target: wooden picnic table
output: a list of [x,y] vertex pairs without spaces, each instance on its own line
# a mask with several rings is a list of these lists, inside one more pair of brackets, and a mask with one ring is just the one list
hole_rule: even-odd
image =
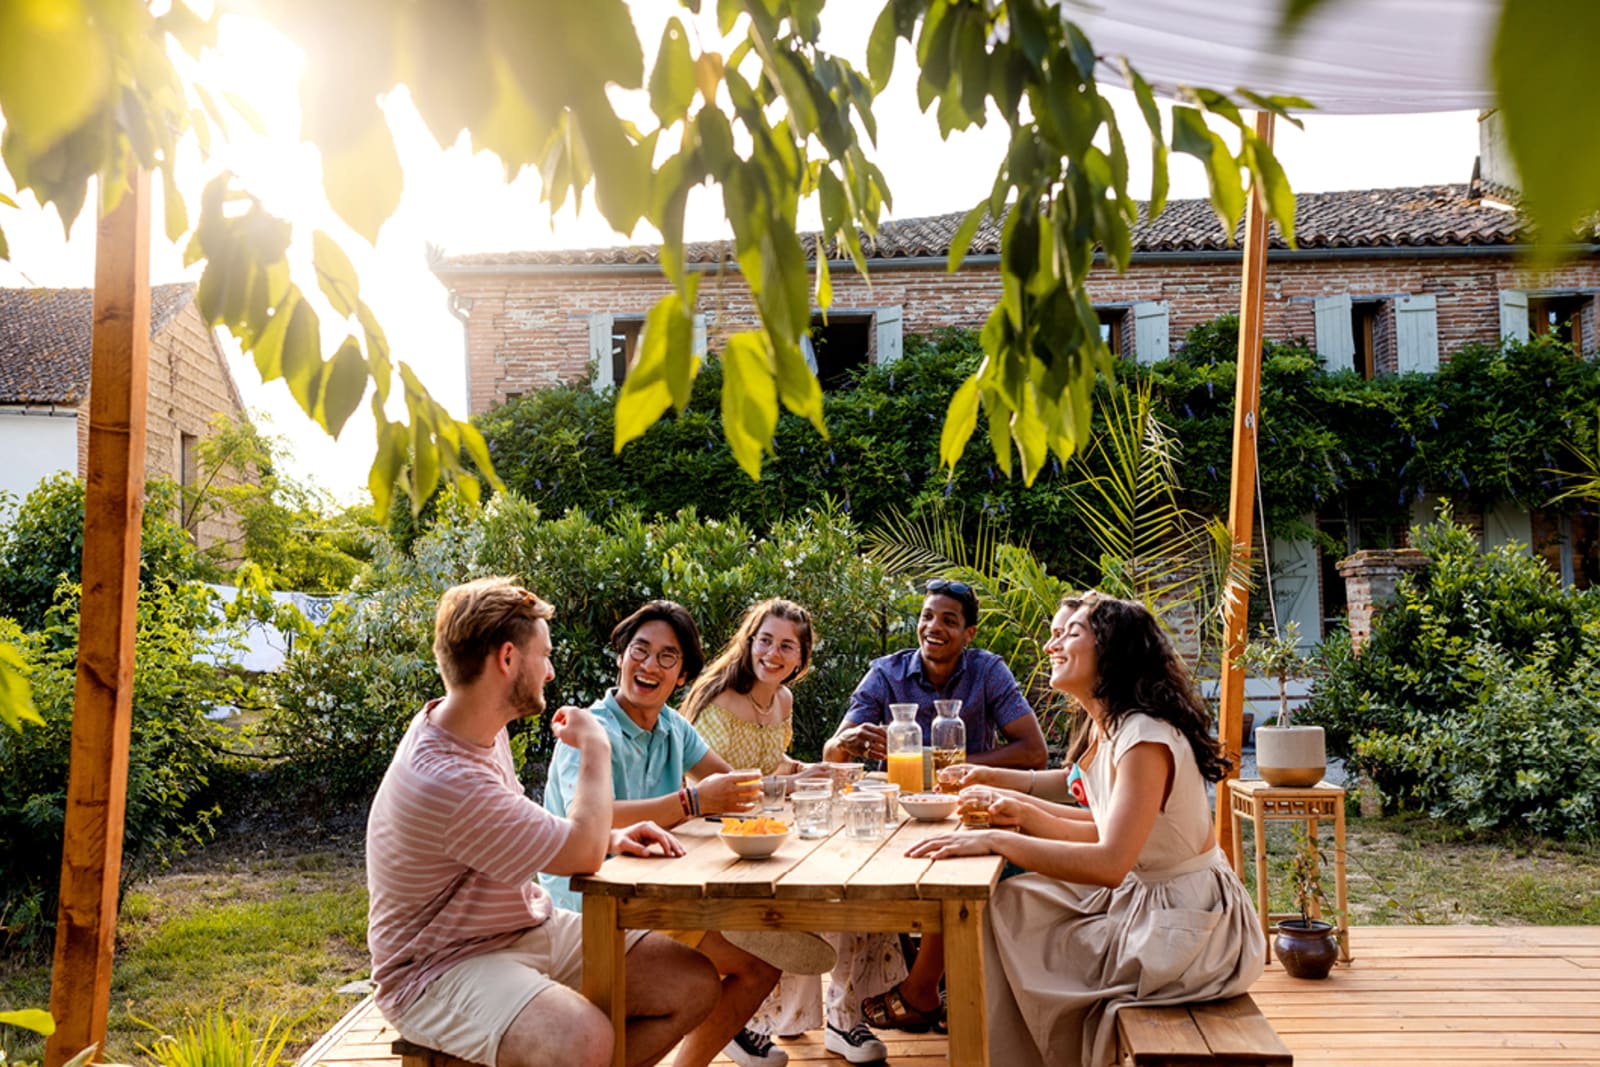
[[624,1065],[624,931],[630,929],[679,930],[770,930],[940,933],[944,934],[950,1063],[988,1065],[981,935],[985,909],[1004,865],[999,856],[963,857],[934,861],[906,857],[905,850],[916,842],[956,827],[955,818],[940,822],[901,821],[878,841],[854,840],[841,828],[821,840],[803,840],[792,834],[769,860],[740,859],[718,840],[719,823],[695,818],[672,829],[688,851],[680,858],[614,856],[594,875],[573,877],[572,886],[583,893],[583,994],[608,1014],[616,1031],[613,1064]]

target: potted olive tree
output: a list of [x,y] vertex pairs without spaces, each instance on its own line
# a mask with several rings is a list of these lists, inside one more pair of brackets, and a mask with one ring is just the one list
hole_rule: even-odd
[[1263,724],[1255,728],[1256,761],[1259,775],[1271,785],[1283,787],[1304,787],[1317,785],[1326,773],[1326,741],[1321,726],[1298,726],[1293,724],[1287,696],[1287,685],[1290,678],[1309,673],[1313,660],[1300,650],[1298,623],[1291,621],[1276,635],[1263,626],[1258,637],[1248,643],[1236,660],[1237,665],[1250,672],[1277,680],[1279,704],[1276,719],[1269,725]]
[[1282,920],[1277,924],[1273,947],[1286,972],[1294,978],[1325,979],[1340,952],[1334,926],[1327,921],[1312,918],[1313,901],[1319,909],[1330,907],[1321,880],[1321,856],[1317,840],[1303,825],[1295,826],[1296,846],[1290,865],[1290,881],[1295,902],[1300,914],[1300,918]]

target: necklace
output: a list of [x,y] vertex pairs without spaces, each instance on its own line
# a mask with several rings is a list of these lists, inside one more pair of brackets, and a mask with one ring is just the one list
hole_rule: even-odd
[[753,688],[746,697],[756,714],[756,720],[758,724],[765,725],[776,702],[779,691],[775,688],[765,705],[758,704],[755,699]]

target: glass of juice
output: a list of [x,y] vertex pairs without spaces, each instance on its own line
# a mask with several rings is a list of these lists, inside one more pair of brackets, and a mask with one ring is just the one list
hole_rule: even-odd
[[990,807],[996,796],[991,788],[982,785],[968,787],[959,793],[960,802],[959,807],[961,824],[964,829],[987,829],[990,825]]

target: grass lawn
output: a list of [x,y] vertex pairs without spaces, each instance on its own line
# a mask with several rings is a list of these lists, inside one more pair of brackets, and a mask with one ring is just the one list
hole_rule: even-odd
[[[112,1009],[106,1061],[132,1063],[156,1033],[136,1020],[172,1030],[220,1003],[256,1015],[297,1018],[289,1054],[301,1052],[355,1002],[355,995],[334,993],[338,987],[369,974],[364,941],[365,897],[360,819],[347,816],[336,829],[304,826],[257,833],[235,831],[172,869],[136,883],[124,899],[113,980]],[[1353,923],[1362,924],[1600,925],[1600,845],[1562,845],[1509,835],[1469,835],[1421,818],[1349,819],[1348,875]],[[47,1005],[48,959],[0,959],[0,1008]],[[1275,890],[1288,882],[1281,869],[1291,845],[1289,825],[1268,826],[1275,871],[1268,877]],[[15,1030],[3,1035],[12,1058],[37,1059],[42,1045]],[[1273,908],[1289,908],[1286,894]]]

